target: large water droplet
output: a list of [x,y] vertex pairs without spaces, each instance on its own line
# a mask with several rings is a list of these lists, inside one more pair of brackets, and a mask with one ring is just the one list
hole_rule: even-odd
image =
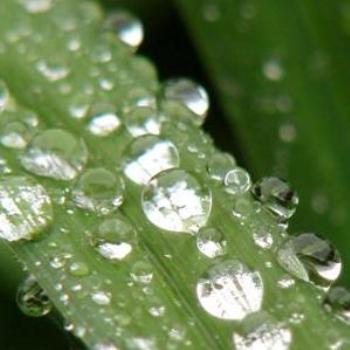
[[24,177],[9,177],[3,179],[0,184],[0,237],[8,241],[15,241],[23,239],[30,240],[39,237],[52,221],[52,207],[50,198],[46,191],[41,185],[37,184],[31,179]]
[[125,125],[130,134],[134,137],[137,137],[149,134],[157,135],[160,133],[161,123],[160,117],[157,112],[157,111],[152,108],[148,107],[136,107],[129,112],[125,120]]
[[254,314],[247,317],[240,326],[241,332],[233,334],[233,341],[236,350],[288,350],[292,340],[292,334],[289,329],[278,323],[267,314],[262,312],[260,313]]
[[282,243],[277,252],[277,258],[282,267],[284,268],[294,276],[305,281],[313,283],[317,285],[325,286],[329,285],[337,279],[340,274],[342,266],[339,254],[330,242],[321,238],[317,235],[312,233],[304,233],[295,237],[291,237]]
[[209,159],[207,167],[210,178],[216,181],[223,182],[226,174],[232,169],[233,169],[236,163],[234,159],[230,154],[224,153],[214,153]]
[[249,175],[247,171],[241,168],[237,167],[233,169],[229,171],[228,171],[224,178],[224,190],[229,193],[235,195],[242,194],[246,192],[250,189],[251,184],[251,180]]
[[21,311],[25,314],[32,317],[40,317],[45,315],[49,313],[52,308],[52,304],[44,290],[40,286],[34,278],[33,276],[30,276],[26,279],[25,279],[19,287],[17,293],[17,304]]
[[345,322],[350,324],[350,292],[344,287],[337,286],[331,288],[328,292],[327,296],[324,301],[324,304],[327,310],[334,312],[335,316]]
[[183,170],[176,169],[163,172],[151,180],[147,187],[144,190],[142,194],[142,207],[144,212],[147,217],[153,224],[162,229],[175,232],[182,232],[193,233],[198,231],[201,227],[205,226],[211,213],[212,199],[211,192],[205,187],[192,175]]
[[177,167],[180,161],[178,152],[174,144],[167,140],[162,140],[155,136],[149,135],[140,137],[134,140],[126,150],[124,164],[123,166],[125,175],[134,182],[138,184],[147,184],[151,178],[162,171]]
[[106,169],[102,168],[94,168],[86,171],[80,178],[74,188],[72,193],[73,199],[77,206],[84,209],[103,215],[106,215],[118,208],[123,202],[124,184],[122,178],[118,176]]
[[99,226],[95,235],[93,238],[93,243],[95,248],[102,257],[111,261],[119,261],[125,259],[132,252],[135,241],[135,233],[133,228],[130,223],[120,216],[112,219],[108,219]]
[[197,241],[196,243],[198,248],[201,253],[210,258],[213,258],[224,255],[226,251],[227,242],[222,232],[215,228],[205,227],[200,229],[197,235]]
[[282,220],[286,220],[290,218],[294,213],[298,204],[299,200],[298,196],[291,188],[288,183],[278,178],[274,177],[264,177],[253,186],[252,191],[253,195],[262,203],[265,205],[268,210],[269,210]]
[[260,274],[256,271],[252,271],[244,264],[237,260],[233,259],[219,263],[210,268],[199,280],[196,288],[198,300],[203,308],[211,315],[221,319],[232,320],[241,320],[250,314],[260,310],[262,302],[264,289],[262,280]]
[[88,150],[83,140],[76,138],[73,134],[61,129],[49,129],[37,135],[30,144],[26,152],[21,158],[21,163],[25,169],[37,175],[52,178],[59,180],[72,180],[83,170],[88,158]]
[[107,28],[113,30],[117,34],[119,39],[124,43],[133,49],[137,49],[141,44],[143,40],[144,34],[142,23],[136,18],[130,14],[126,12],[118,11],[120,12],[114,12],[110,14],[107,20]]
[[186,79],[177,79],[175,80],[171,80],[165,83],[164,90],[164,95],[165,99],[179,103],[188,109],[195,114],[198,118],[193,118],[193,122],[197,125],[202,125],[207,114],[209,107],[209,98],[207,93],[203,87],[197,84],[190,80]]

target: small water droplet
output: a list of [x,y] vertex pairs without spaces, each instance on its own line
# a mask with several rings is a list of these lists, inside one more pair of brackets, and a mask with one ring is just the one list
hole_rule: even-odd
[[294,214],[299,201],[298,195],[293,191],[288,183],[276,177],[264,177],[253,186],[252,190],[252,194],[270,211],[283,221],[287,220]]
[[193,233],[198,231],[201,227],[205,226],[211,213],[212,199],[211,192],[205,187],[192,175],[183,170],[177,169],[163,172],[152,179],[142,193],[142,208],[147,218],[155,225],[160,228],[168,231]]
[[40,185],[35,183],[32,179],[25,177],[18,177],[12,176],[2,179],[0,186],[0,237],[8,241],[15,241],[23,239],[28,240],[39,238],[44,232],[52,221],[53,217],[52,207],[50,198],[45,189]]
[[282,243],[277,252],[277,259],[281,266],[294,276],[305,281],[314,283],[315,285],[324,286],[328,286],[338,278],[340,274],[342,266],[338,251],[333,247],[331,243],[324,239],[313,233],[304,233],[294,237],[290,237]]
[[26,10],[30,13],[34,14],[48,12],[46,11],[50,10],[53,4],[53,0],[21,0],[21,2]]
[[161,317],[165,314],[166,310],[165,306],[161,303],[161,300],[158,300],[156,297],[152,297],[151,300],[148,300],[148,304],[149,303],[152,305],[148,308],[148,312],[154,317]]
[[326,297],[324,301],[324,304],[327,310],[332,311],[336,317],[350,325],[350,292],[344,287],[337,286],[331,288],[328,292]]
[[197,241],[196,243],[198,248],[201,253],[209,258],[215,258],[224,255],[226,252],[227,242],[222,232],[215,228],[205,227],[200,229],[197,235]]
[[131,276],[134,281],[138,283],[144,284],[148,284],[152,281],[153,277],[153,268],[151,264],[145,261],[137,261],[132,267],[131,272]]
[[29,141],[31,136],[28,130],[28,126],[23,123],[19,121],[13,121],[8,123],[2,128],[0,136],[0,140],[2,145],[9,148],[22,149],[26,147]]
[[217,318],[229,320],[240,320],[252,313],[259,311],[261,307],[263,296],[263,283],[260,274],[256,271],[252,271],[244,264],[237,260],[231,259],[217,264],[210,268],[199,280],[196,287],[198,300],[205,311]]
[[295,286],[295,281],[291,276],[287,275],[284,276],[278,280],[278,286],[283,289],[286,289],[292,287],[294,284]]
[[112,297],[111,293],[104,291],[97,291],[92,293],[91,297],[94,302],[99,305],[109,305],[111,302]]
[[290,123],[284,123],[279,127],[279,131],[278,131],[280,139],[284,142],[289,143],[294,141],[297,135],[297,133],[296,129],[294,125]]
[[107,28],[115,32],[120,40],[131,48],[135,50],[140,46],[142,42],[144,37],[144,33],[142,24],[137,18],[126,12],[118,11],[110,14],[107,20],[106,24]]
[[104,137],[109,135],[117,130],[118,130],[121,125],[121,122],[119,118],[116,114],[117,113],[107,111],[105,112],[101,111],[101,112],[96,113],[91,119],[88,126],[89,131],[93,134],[100,137]]
[[26,152],[21,158],[21,163],[26,170],[37,175],[66,181],[74,179],[83,169],[88,159],[88,150],[83,140],[76,138],[73,134],[61,129],[51,129],[40,133],[31,142]]
[[147,184],[152,177],[165,170],[177,167],[180,161],[178,152],[174,144],[167,140],[160,140],[157,136],[147,135],[135,139],[126,150],[124,157],[125,157],[123,166],[125,175],[134,182],[138,184]]
[[0,80],[0,112],[2,112],[8,106],[10,99],[10,94],[8,89],[7,86],[4,81]]
[[272,58],[264,62],[262,69],[264,74],[266,78],[272,81],[278,81],[282,79],[284,75],[284,72],[279,59],[273,58]]
[[160,134],[161,122],[160,117],[157,112],[157,111],[152,108],[148,107],[136,107],[131,110],[128,114],[125,120],[125,125],[130,134],[134,137],[137,137],[149,134],[156,135]]
[[120,216],[119,218],[108,219],[99,226],[95,235],[93,238],[93,243],[96,249],[101,256],[110,261],[119,261],[124,259],[131,254],[135,240],[135,233],[133,227],[125,219]]
[[264,249],[269,249],[272,247],[273,243],[273,237],[271,233],[269,231],[257,229],[258,230],[254,230],[253,235],[253,239],[256,245],[261,248]]
[[124,198],[124,183],[121,177],[116,175],[108,170],[103,168],[93,168],[84,172],[76,184],[72,192],[73,200],[78,207],[97,213],[101,215],[106,215],[117,209],[123,202]]
[[89,268],[84,262],[76,261],[77,262],[73,262],[69,267],[69,271],[71,275],[78,277],[86,276],[90,274],[90,272]]
[[52,304],[50,300],[44,290],[42,289],[33,276],[30,276],[22,282],[18,289],[17,294],[17,304],[20,309],[25,315],[33,317],[40,317],[46,315],[50,312],[52,308]]
[[199,126],[203,124],[209,108],[209,98],[207,93],[203,87],[190,80],[186,79],[173,79],[175,80],[170,80],[164,84],[164,96],[166,100],[173,101],[179,103],[185,107],[192,112],[198,117],[193,119],[194,124],[199,125]]
[[216,153],[211,156],[210,156],[207,167],[210,178],[216,181],[223,182],[226,174],[232,169],[233,169],[236,163],[235,160],[230,154],[226,153]]
[[246,192],[250,189],[251,184],[251,180],[249,175],[247,171],[241,168],[237,167],[233,169],[229,171],[228,171],[224,178],[224,190],[228,193],[235,195],[242,194]]
[[63,79],[67,77],[70,71],[69,70],[67,66],[58,62],[48,62],[43,60],[39,60],[36,65],[37,70],[46,78],[50,81],[58,81]]
[[260,313],[254,314],[247,317],[240,326],[242,332],[234,332],[233,336],[233,340],[236,350],[288,350],[292,341],[292,334],[290,330],[281,324],[278,323],[267,314],[262,312]]

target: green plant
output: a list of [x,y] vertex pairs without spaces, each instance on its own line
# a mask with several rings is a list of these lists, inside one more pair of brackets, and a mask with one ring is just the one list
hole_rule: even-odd
[[[248,173],[236,165],[232,157],[217,150],[210,139],[201,129],[208,106],[206,91],[191,82],[182,80],[160,85],[155,68],[147,59],[133,54],[142,36],[137,21],[119,14],[106,20],[100,8],[94,2],[61,0],[19,1],[3,0],[0,6],[0,65],[1,149],[3,178],[0,187],[1,223],[0,236],[5,239],[32,275],[21,287],[18,302],[23,311],[33,316],[46,315],[51,309],[50,300],[65,320],[65,325],[91,349],[220,349],[245,348],[255,338],[263,344],[284,349],[317,349],[348,345],[347,304],[341,304],[334,292],[328,296],[328,308],[335,308],[335,313],[328,312],[323,305],[325,290],[339,275],[340,264],[336,251],[325,241],[311,235],[289,240],[286,231],[288,220],[294,212],[298,199],[286,183],[274,178],[264,179],[253,187]],[[129,36],[123,31],[126,18],[135,35]]]

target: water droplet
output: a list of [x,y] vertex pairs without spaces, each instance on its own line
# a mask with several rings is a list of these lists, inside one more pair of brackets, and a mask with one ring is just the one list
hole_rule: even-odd
[[119,350],[119,348],[114,345],[110,343],[98,343],[93,346],[93,350]]
[[175,232],[182,232],[193,233],[198,231],[201,227],[205,226],[211,213],[212,199],[211,192],[205,187],[192,175],[183,170],[176,169],[163,172],[152,179],[142,194],[142,208],[147,218],[156,226],[162,229]]
[[30,276],[22,282],[18,289],[17,294],[17,304],[20,309],[25,315],[33,317],[40,317],[45,315],[49,313],[52,308],[52,304],[50,300],[45,292],[36,281],[33,276]]
[[94,302],[99,305],[109,305],[111,302],[112,297],[111,293],[104,291],[97,291],[92,293],[91,297]]
[[158,298],[154,297],[152,297],[151,300],[148,300],[148,304],[149,303],[152,305],[148,308],[148,312],[154,317],[161,317],[165,314],[166,310],[165,306],[164,306]]
[[73,200],[78,207],[103,215],[107,215],[119,207],[123,203],[124,197],[124,183],[122,178],[103,168],[94,168],[92,169],[88,169],[80,178],[76,184],[72,192]]
[[350,324],[350,292],[344,287],[337,286],[331,288],[328,292],[324,302],[326,309],[333,312],[337,318],[349,324]]
[[292,334],[289,329],[278,323],[267,314],[262,312],[249,316],[244,320],[240,327],[242,329],[241,332],[233,334],[233,341],[236,350],[285,350],[289,349],[292,339]]
[[88,150],[83,140],[76,138],[73,134],[61,129],[49,129],[37,135],[30,144],[26,152],[21,158],[21,163],[26,170],[37,175],[52,178],[59,180],[72,180],[83,170],[88,158]]
[[0,112],[2,112],[8,106],[10,99],[10,94],[8,89],[7,86],[4,81],[0,80]]
[[119,261],[124,259],[131,254],[135,240],[135,233],[133,227],[124,219],[120,215],[120,218],[107,219],[99,226],[95,236],[94,235],[93,241],[95,248],[102,257],[111,261]]
[[157,135],[160,133],[161,123],[160,117],[157,112],[153,108],[147,107],[136,107],[129,112],[125,121],[125,125],[130,134],[134,137],[137,137],[149,134]]
[[29,141],[31,136],[28,130],[28,126],[23,123],[19,121],[13,121],[8,123],[2,128],[0,136],[0,140],[2,145],[9,148],[22,149],[26,147]]
[[279,131],[278,131],[280,139],[284,142],[289,143],[294,141],[297,135],[297,133],[296,129],[294,125],[290,123],[284,123],[279,127]]
[[289,275],[285,275],[280,279],[278,281],[278,286],[283,289],[286,289],[291,287],[295,284],[295,280],[290,276]]
[[93,116],[89,123],[88,128],[91,133],[95,135],[100,137],[104,137],[109,135],[117,130],[118,130],[121,125],[121,122],[117,115],[113,112],[100,112]]
[[242,194],[246,192],[250,189],[251,184],[251,180],[249,175],[247,171],[241,168],[237,167],[227,172],[227,173],[224,178],[224,190],[228,193],[236,195],[238,194]]
[[120,40],[131,48],[136,50],[140,46],[142,42],[144,37],[144,33],[142,23],[136,18],[130,14],[126,12],[118,11],[120,12],[114,12],[110,14],[107,20],[107,28],[114,31],[117,35]]
[[293,191],[287,182],[276,177],[264,177],[254,185],[252,189],[252,194],[270,211],[283,221],[288,219],[294,214],[299,201],[298,195]]
[[217,318],[229,320],[240,320],[252,313],[259,311],[261,307],[263,296],[263,283],[260,274],[256,271],[252,271],[245,265],[238,260],[232,259],[220,263],[210,268],[199,280],[196,287],[198,300],[205,311]]
[[83,262],[77,261],[78,262],[73,262],[69,267],[69,271],[71,275],[78,277],[81,277],[89,275],[90,273],[89,267]]
[[226,251],[227,242],[222,232],[215,228],[205,227],[200,229],[197,235],[197,241],[196,243],[198,248],[201,253],[209,258],[213,258],[224,255]]
[[37,62],[36,67],[39,72],[46,78],[50,81],[58,81],[63,79],[67,77],[69,73],[69,70],[67,66],[58,62],[48,62],[41,60]]
[[132,278],[135,282],[143,284],[148,284],[152,281],[153,277],[153,268],[151,264],[145,261],[138,261],[132,266],[131,275]]
[[278,81],[282,79],[284,75],[284,73],[283,69],[279,60],[275,58],[274,58],[267,60],[263,65],[262,70],[266,78],[272,81]]
[[37,13],[43,13],[51,9],[53,2],[52,0],[21,0],[21,2],[26,10],[30,13],[36,14]]
[[329,285],[337,279],[340,274],[342,266],[338,251],[328,241],[323,239],[317,235],[312,233],[304,233],[297,236],[289,238],[282,243],[277,252],[277,259],[281,266],[294,276],[307,282],[311,282],[317,285]]
[[269,249],[272,247],[273,243],[273,237],[271,233],[265,230],[262,230],[258,229],[253,232],[253,239],[256,245],[261,248],[264,249]]
[[179,103],[195,114],[198,118],[193,118],[193,122],[197,125],[202,125],[207,114],[209,107],[209,98],[207,93],[203,87],[190,80],[186,79],[178,79],[174,80],[171,80],[165,83],[164,88],[164,95],[165,99]]
[[236,163],[234,159],[230,154],[224,153],[214,153],[209,159],[207,167],[210,178],[216,181],[223,182],[226,174],[232,169],[233,169]]
[[134,182],[138,184],[147,184],[152,177],[165,170],[177,167],[180,161],[178,152],[174,144],[167,140],[160,140],[157,136],[149,135],[147,136],[143,136],[136,139],[131,143],[126,152],[123,166],[125,175]]
[[0,184],[0,237],[8,241],[15,241],[23,239],[28,240],[34,239],[41,236],[52,221],[52,207],[50,198],[45,189],[40,185],[35,183],[32,179],[24,177],[18,177],[12,176],[3,179]]

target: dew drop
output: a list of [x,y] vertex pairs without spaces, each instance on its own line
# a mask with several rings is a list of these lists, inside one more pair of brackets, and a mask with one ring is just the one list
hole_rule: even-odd
[[157,112],[153,108],[147,107],[136,107],[129,112],[127,117],[125,121],[125,125],[130,134],[134,137],[137,137],[149,134],[156,135],[160,134],[161,122],[160,117]]
[[93,243],[95,248],[100,255],[104,258],[110,261],[120,261],[124,259],[131,254],[135,240],[135,233],[133,227],[125,219],[120,216],[119,218],[108,219],[101,224],[98,228],[96,234],[93,238]]
[[39,60],[36,65],[37,70],[46,78],[50,81],[58,81],[63,79],[67,77],[69,73],[69,70],[67,66],[60,63],[54,62],[48,62],[41,60]]
[[101,112],[103,113],[99,113],[93,117],[89,123],[88,128],[91,133],[95,135],[100,137],[104,137],[109,135],[117,130],[118,130],[121,125],[121,121],[120,120],[116,114],[112,112],[107,112],[105,113]]
[[111,13],[108,18],[106,24],[107,28],[115,32],[120,40],[131,48],[135,50],[140,46],[142,42],[144,37],[144,33],[142,23],[136,18],[130,14],[126,12],[119,11]]
[[30,276],[22,282],[18,289],[16,298],[17,304],[20,309],[25,315],[33,317],[40,317],[48,314],[52,309],[52,304],[50,300],[44,290],[42,289],[33,276]]
[[343,287],[338,286],[330,288],[324,301],[324,305],[327,310],[333,312],[337,318],[338,318],[350,325],[350,292]]
[[90,273],[89,267],[83,262],[77,261],[78,262],[73,262],[69,267],[69,271],[72,276],[81,277],[89,275]]
[[270,211],[283,221],[289,219],[294,214],[299,201],[298,195],[293,191],[287,182],[276,177],[264,177],[254,185],[252,189],[252,194]]
[[0,80],[0,112],[2,112],[8,106],[10,99],[10,94],[8,89],[7,86],[4,81]]
[[275,58],[271,58],[265,62],[264,63],[262,68],[264,76],[268,79],[272,81],[278,81],[282,79],[284,75],[284,73],[283,69],[279,60]]
[[40,185],[35,183],[31,178],[11,176],[2,180],[0,184],[0,238],[4,239],[8,241],[29,240],[39,238],[44,232],[52,221],[53,217],[51,200],[45,189]]
[[26,10],[30,13],[34,14],[47,12],[47,11],[51,9],[53,2],[53,0],[21,0],[21,2]]
[[26,170],[37,175],[66,181],[74,179],[83,169],[88,159],[88,150],[83,140],[76,138],[73,134],[61,129],[49,129],[37,135],[30,144],[26,152],[21,158],[21,163]]
[[197,247],[202,254],[209,258],[215,258],[224,255],[226,252],[227,242],[222,232],[215,228],[204,227],[199,230],[197,237],[197,242],[196,240]]
[[261,248],[264,249],[269,249],[272,247],[273,243],[273,237],[271,233],[265,230],[261,230],[257,229],[259,230],[254,230],[253,235],[253,239],[256,245]]
[[211,192],[198,181],[194,176],[183,170],[177,169],[166,171],[161,173],[151,180],[142,193],[142,208],[147,218],[156,226],[167,231],[193,233],[197,232],[200,228],[205,226],[211,213],[212,199]]
[[231,170],[233,169],[236,163],[235,160],[230,154],[226,153],[216,153],[211,156],[210,156],[207,167],[210,178],[216,181],[223,182],[226,174]]
[[251,185],[251,180],[249,175],[247,171],[241,168],[237,167],[233,169],[229,171],[228,171],[224,178],[224,190],[228,193],[235,195],[242,194],[246,192],[250,189]]
[[137,261],[132,267],[131,272],[131,276],[134,281],[141,284],[148,284],[152,281],[153,277],[153,268],[151,264],[145,261]]
[[192,112],[197,116],[197,118],[193,118],[193,122],[197,125],[202,125],[204,121],[208,111],[209,107],[209,98],[207,93],[203,87],[190,80],[186,79],[175,79],[169,81],[164,84],[164,95],[165,99],[169,101],[173,101],[179,103],[185,107]]
[[129,179],[138,184],[147,184],[152,177],[165,170],[177,167],[180,161],[178,152],[174,144],[167,140],[162,140],[156,136],[150,135],[146,135],[135,139],[128,147],[124,156],[123,168],[125,174]]
[[325,240],[313,233],[303,233],[297,236],[289,238],[282,243],[277,252],[277,259],[281,266],[294,276],[302,280],[313,283],[320,286],[326,286],[336,281],[340,274],[342,266],[339,254],[338,252],[329,241]]
[[92,168],[84,172],[76,184],[72,192],[72,197],[75,204],[79,207],[101,215],[106,215],[117,209],[123,202],[124,198],[124,183],[121,177],[103,168]]
[[247,317],[240,326],[241,332],[234,332],[233,337],[233,341],[236,350],[288,350],[292,341],[292,334],[290,330],[281,324],[278,323],[267,314],[262,312],[254,314]]
[[231,320],[240,320],[252,313],[259,311],[261,307],[263,296],[263,282],[259,273],[251,270],[244,264],[238,260],[232,259],[217,264],[210,268],[199,280],[196,288],[198,300],[205,311],[211,315],[220,319]]
[[92,293],[91,298],[96,304],[101,305],[109,305],[111,302],[112,297],[111,293],[104,291],[97,291]]
[[0,138],[1,144],[6,147],[11,148],[18,149],[22,149],[26,147],[29,141],[31,136],[28,130],[28,126],[19,121],[12,121],[4,126],[1,131]]

